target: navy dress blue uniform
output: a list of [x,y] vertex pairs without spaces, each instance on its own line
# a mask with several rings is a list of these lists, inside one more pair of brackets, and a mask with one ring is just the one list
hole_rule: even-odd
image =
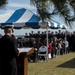
[[0,40],[0,74],[3,75],[17,75],[17,67],[16,58],[19,52],[18,52],[16,43],[16,39],[13,39],[15,38],[8,36],[10,35],[4,35]]

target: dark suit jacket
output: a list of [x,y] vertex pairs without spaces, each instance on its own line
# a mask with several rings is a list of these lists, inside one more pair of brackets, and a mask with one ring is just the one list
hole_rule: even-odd
[[[15,38],[11,37],[8,35],[4,35],[0,40],[0,54],[1,60],[0,65],[1,63],[1,68],[4,72],[2,73],[7,72],[5,73],[9,73],[5,75],[10,75],[8,74],[13,75],[11,74],[13,70],[12,69],[17,67],[16,64],[16,59],[15,58],[17,57],[18,53],[16,42]],[[8,71],[9,71],[10,72],[8,72]]]

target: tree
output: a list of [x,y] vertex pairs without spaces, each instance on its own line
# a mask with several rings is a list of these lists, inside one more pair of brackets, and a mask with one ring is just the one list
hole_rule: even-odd
[[[56,14],[61,16],[62,19],[63,17],[63,19],[66,24],[71,26],[72,23],[75,19],[75,0],[30,0],[31,4],[34,4],[32,5],[36,6],[37,10],[37,12],[39,15],[39,17],[43,20],[41,21],[50,20],[52,16],[56,15]],[[53,11],[51,12],[48,11],[52,9],[50,8],[53,8]],[[73,14],[70,13],[73,12]]]
[[7,3],[7,0],[0,0],[0,9],[4,8]]

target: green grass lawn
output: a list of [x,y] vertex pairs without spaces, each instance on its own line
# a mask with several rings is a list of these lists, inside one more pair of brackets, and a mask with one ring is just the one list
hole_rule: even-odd
[[75,75],[75,53],[70,53],[68,54],[60,55],[53,59],[50,59],[46,62],[40,62],[32,63],[28,63],[28,75]]

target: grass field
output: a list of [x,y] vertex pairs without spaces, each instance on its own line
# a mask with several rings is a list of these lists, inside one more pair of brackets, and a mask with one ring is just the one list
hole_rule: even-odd
[[56,58],[52,59],[50,59],[46,62],[40,62],[32,63],[28,63],[28,75],[75,75],[75,53],[71,52],[71,53],[57,56]]

